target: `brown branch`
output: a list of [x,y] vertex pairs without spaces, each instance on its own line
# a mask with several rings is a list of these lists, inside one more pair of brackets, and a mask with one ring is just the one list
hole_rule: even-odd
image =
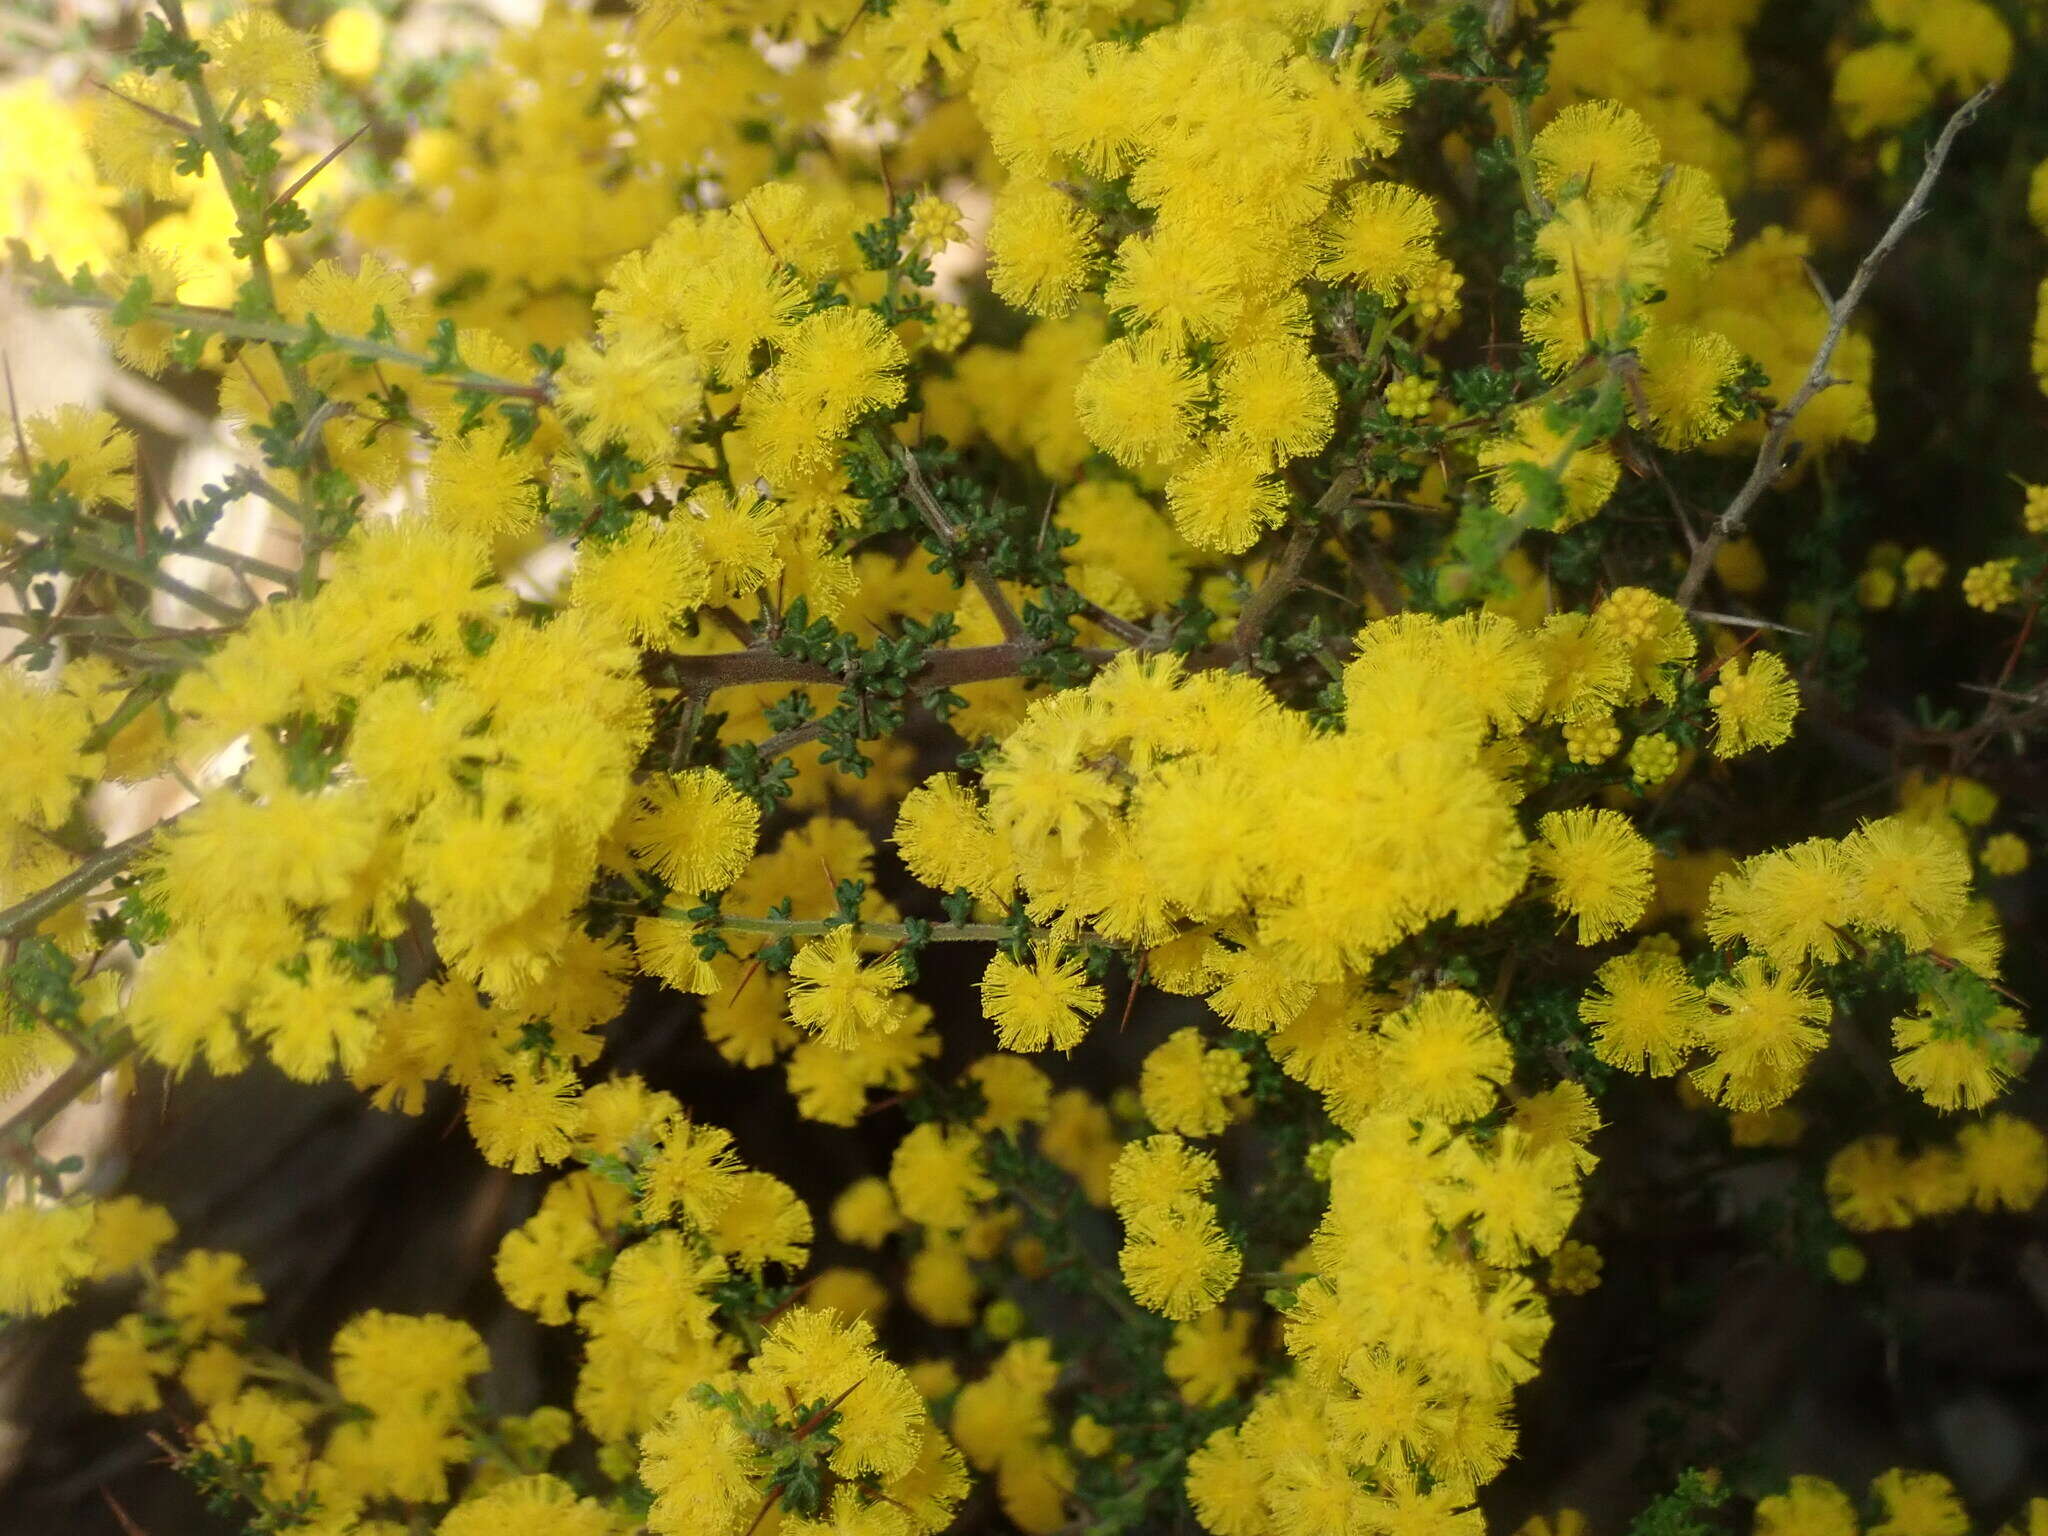
[[[929,525],[950,550],[958,552],[960,534],[925,482],[915,457],[908,447],[898,444],[895,452],[904,471],[910,496]],[[999,624],[1006,641],[1013,645],[1034,644],[999,582],[981,560],[963,559],[965,569]]]
[[1674,600],[1689,611],[1722,545],[1745,530],[1749,515],[1762,495],[1797,459],[1786,451],[1791,430],[1799,414],[1821,391],[1840,382],[1829,374],[1830,363],[1852,317],[1881,266],[1924,212],[1953,144],[1994,93],[1996,86],[1986,86],[1959,106],[1930,149],[1918,182],[1892,221],[1857,268],[1843,295],[1827,306],[1829,326],[1801,384],[1786,402],[1768,413],[1768,428],[1749,476],[1695,550]]
[[97,1052],[76,1059],[46,1086],[25,1106],[0,1126],[0,1145],[26,1144],[95,1082],[129,1053],[135,1043],[131,1034],[125,1029],[116,1032]]
[[844,680],[826,667],[789,658],[764,649],[693,655],[652,651],[642,656],[642,677],[657,686],[708,692],[731,686],[822,683],[839,685]]
[[774,734],[759,743],[757,749],[759,756],[764,762],[773,760],[822,735],[825,729],[825,721],[821,718],[807,721]]
[[0,353],[0,375],[4,375],[5,389],[19,465],[19,472],[25,490],[34,478],[32,460],[25,434],[9,358],[5,353]]
[[[729,634],[743,645],[752,645],[757,638],[753,630],[729,605],[715,605],[704,610]],[[604,510],[601,504],[598,511]]]
[[1127,644],[1138,648],[1157,649],[1161,643],[1158,637],[1143,627],[1119,616],[1093,600],[1077,592],[1085,616]]
[[0,937],[17,938],[46,917],[86,895],[132,860],[172,818],[168,818],[92,855],[70,873],[0,913]]
[[1240,656],[1249,655],[1256,647],[1268,620],[1297,584],[1316,537],[1315,530],[1305,522],[1295,527],[1269,573],[1245,604],[1233,633],[1232,646]]
[[[1274,566],[1243,608],[1233,634],[1232,648],[1240,658],[1250,655],[1274,612],[1296,586],[1318,536],[1317,521],[1305,519],[1297,523]],[[1319,518],[1347,505],[1362,479],[1362,469],[1354,463],[1339,471],[1315,505],[1314,512]]]
[[108,96],[176,131],[186,138],[196,140],[202,138],[203,130],[199,125],[136,99],[98,80],[87,82]]
[[294,198],[310,184],[315,178],[364,135],[372,125],[366,122],[346,138],[327,152],[310,168],[274,199],[271,205],[273,210]]
[[[323,344],[350,356],[419,369],[427,381],[499,396],[545,403],[551,394],[547,382],[524,382],[471,372],[435,373],[433,357],[365,337],[326,333]],[[306,341],[306,327],[285,322],[246,318],[216,306],[152,303],[142,308],[139,317],[155,320],[175,328],[286,347]],[[80,293],[72,290],[39,288],[30,297],[44,307],[111,311],[122,302],[121,296]]]
[[[843,686],[847,679],[826,666],[786,657],[765,648],[700,655],[652,651],[642,658],[642,673],[654,686],[712,691],[729,686],[820,684]],[[1023,662],[1038,652],[1035,645],[1006,643],[930,651],[915,680],[921,688],[948,687],[1020,676]],[[1109,649],[1083,648],[1078,654],[1100,665],[1118,653]]]

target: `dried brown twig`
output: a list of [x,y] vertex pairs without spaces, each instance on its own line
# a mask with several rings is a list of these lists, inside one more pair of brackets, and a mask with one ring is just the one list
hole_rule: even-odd
[[1818,394],[1840,382],[1829,373],[1830,363],[1852,317],[1882,265],[1924,211],[1956,139],[1994,94],[1996,86],[1985,86],[1957,109],[1932,145],[1918,181],[1888,227],[1859,264],[1842,296],[1831,301],[1821,292],[1829,317],[1829,326],[1803,380],[1789,399],[1769,413],[1767,430],[1748,478],[1696,547],[1675,599],[1680,607],[1690,610],[1721,546],[1745,530],[1750,513],[1761,496],[1796,460],[1796,452],[1788,455],[1787,446],[1795,419]]

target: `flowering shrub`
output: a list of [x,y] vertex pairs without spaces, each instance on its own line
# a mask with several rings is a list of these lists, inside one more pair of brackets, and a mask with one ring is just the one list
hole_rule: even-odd
[[[1763,37],[1754,0],[1061,6],[875,0],[847,9],[651,0],[631,15],[563,6],[437,52],[430,6],[161,7],[48,41],[47,76],[0,89],[12,279],[40,305],[89,313],[123,366],[203,401],[229,451],[188,495],[167,495],[130,418],[84,403],[13,414],[3,525],[12,665],[0,674],[0,1091],[24,1090],[0,1135],[0,1314],[35,1319],[106,1283],[128,1309],[86,1343],[78,1380],[98,1408],[157,1426],[178,1469],[248,1531],[895,1536],[956,1529],[1456,1536],[1516,1451],[1515,1399],[1632,1233],[1581,1219],[1614,1139],[1675,1110],[1713,1130],[1716,1159],[1795,1146],[1814,1267],[1857,1284],[1872,1235],[1970,1211],[2008,1223],[2048,1189],[2048,1141],[2002,1098],[2034,1054],[1991,895],[2025,869],[2042,805],[2000,800],[2039,724],[2048,487],[2011,494],[2001,544],[1952,582],[1930,508],[1914,547],[1851,548],[1846,500],[1888,473],[1884,368],[1863,309],[1883,269],[1951,213],[1942,182],[2014,58],[2010,20],[1981,0],[1834,7],[1832,121],[1780,127],[1752,81],[1753,54],[1821,70],[1826,41]],[[80,1094],[270,1069],[299,1085],[341,1077],[393,1115],[459,1111],[478,1158],[535,1189],[492,1237],[497,1291],[574,1356],[557,1400],[506,1402],[480,1318],[401,1314],[372,1295],[306,1366],[262,1322],[264,1259],[186,1242],[173,1215],[38,1140]],[[1861,648],[1889,615],[1968,605],[1999,626],[1991,680],[1872,741]],[[1849,1496],[1799,1467],[1690,1470],[1637,1523],[1679,1536],[1740,1491],[1764,1536],[1856,1536]],[[1969,1518],[1943,1475],[1894,1467],[1872,1485],[1873,1533],[1960,1536]],[[849,1151],[802,1174],[719,1084],[762,1073]],[[665,1056],[648,1009],[667,993],[725,1063],[694,1082]]]

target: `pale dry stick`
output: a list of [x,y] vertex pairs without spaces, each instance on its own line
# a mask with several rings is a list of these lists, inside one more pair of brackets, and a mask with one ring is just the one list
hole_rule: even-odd
[[1812,631],[1794,626],[1757,617],[1695,609],[1691,614],[1697,620],[1741,628],[1745,627],[1765,629],[1809,638]]
[[219,429],[218,420],[186,405],[162,387],[121,367],[108,369],[101,383],[108,404],[120,413],[136,419],[165,436],[194,444],[227,445],[230,439]]
[[1749,476],[1695,550],[1674,599],[1680,608],[1690,610],[1721,546],[1745,530],[1749,516],[1762,495],[1795,461],[1785,453],[1792,426],[1801,412],[1822,390],[1841,382],[1830,375],[1829,366],[1854,312],[1862,301],[1879,268],[1922,214],[1955,141],[1995,92],[1996,86],[1986,86],[1961,105],[1948,121],[1930,149],[1918,181],[1893,220],[1858,266],[1842,296],[1831,301],[1821,292],[1829,317],[1829,326],[1803,380],[1791,398],[1768,414],[1768,428]]

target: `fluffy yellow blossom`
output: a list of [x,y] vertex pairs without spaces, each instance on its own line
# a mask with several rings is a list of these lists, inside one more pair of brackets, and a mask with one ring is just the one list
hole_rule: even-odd
[[1775,746],[1789,738],[1799,705],[1798,690],[1783,662],[1775,653],[1765,651],[1726,662],[1708,696],[1715,712],[1716,730],[1713,749],[1718,756],[1733,757],[1759,746]]
[[649,1515],[649,1528],[668,1536],[694,1531],[737,1533],[760,1498],[755,1479],[767,1473],[737,1423],[721,1410],[688,1397],[680,1397],[641,1443],[639,1476],[656,1497]]
[[1729,395],[1744,366],[1743,354],[1729,338],[1718,332],[1678,326],[1658,326],[1637,345],[1643,369],[1642,404],[1658,442],[1678,450],[1719,438],[1732,427],[1736,414]]
[[1850,136],[1860,138],[1905,124],[1932,103],[1935,84],[1922,67],[1918,51],[1902,42],[1880,41],[1855,50],[1842,59],[1835,70],[1832,100]]
[[1280,481],[1270,474],[1270,454],[1246,439],[1230,436],[1215,440],[1183,461],[1167,485],[1167,509],[1178,532],[1197,548],[1237,554],[1249,548],[1267,528],[1279,525],[1286,515],[1287,497]]
[[118,426],[112,413],[67,405],[49,414],[29,418],[24,429],[31,461],[50,470],[63,469],[56,479],[56,487],[90,508],[107,501],[123,507],[131,505],[135,494],[135,439]]
[[1439,988],[1384,1021],[1379,1066],[1385,1105],[1419,1117],[1458,1122],[1479,1118],[1493,1104],[1497,1088],[1512,1072],[1512,1056],[1498,1025],[1478,999],[1460,990]]
[[888,1182],[906,1219],[946,1231],[956,1231],[968,1225],[975,1204],[991,1197],[996,1191],[983,1169],[979,1138],[970,1132],[948,1130],[934,1123],[915,1127],[898,1146],[892,1158]]
[[805,944],[790,965],[789,1009],[791,1020],[834,1049],[848,1050],[871,1036],[892,1034],[903,1027],[909,1016],[898,990],[904,982],[900,961],[892,954],[863,964],[851,926],[834,927],[825,937]]
[[1145,1114],[1159,1129],[1184,1135],[1202,1136],[1219,1134],[1228,1124],[1233,1114],[1230,1099],[1244,1088],[1249,1076],[1242,1057],[1226,1049],[1208,1047],[1198,1029],[1184,1027],[1147,1055],[1140,1075],[1140,1092]]
[[1773,972],[1761,959],[1747,958],[1738,961],[1727,979],[1711,982],[1706,991],[1708,1008],[1700,1029],[1701,1042],[1715,1057],[1693,1071],[1693,1081],[1718,1102],[1738,1110],[1766,1109],[1784,1101],[1797,1087],[1809,1058],[1824,1044],[1832,1009],[1828,999],[1791,974]]
[[1706,920],[1708,934],[1721,944],[1740,939],[1782,968],[1790,969],[1810,960],[1833,961],[1845,950],[1841,932],[1851,918],[1852,877],[1842,845],[1830,839],[1812,839],[1744,861],[1736,870],[1716,876],[1710,889]]
[[888,1183],[880,1178],[868,1177],[848,1184],[834,1200],[830,1214],[832,1229],[841,1240],[876,1249],[901,1226],[901,1218]]
[[1867,1536],[1960,1536],[1969,1529],[1969,1518],[1952,1483],[1940,1474],[1891,1469],[1873,1480],[1871,1489],[1886,1518],[1868,1527]]
[[1182,1198],[1142,1208],[1127,1223],[1127,1235],[1118,1260],[1131,1295],[1143,1306],[1175,1321],[1186,1321],[1212,1308],[1236,1281],[1242,1259],[1221,1233],[1213,1208],[1200,1199]]
[[1064,193],[1036,182],[1020,181],[1009,184],[998,196],[988,237],[991,285],[999,296],[1032,313],[1057,317],[1072,308],[1088,276],[1095,257],[1097,232],[1093,219]]
[[52,1206],[13,1204],[0,1208],[0,1274],[0,1313],[35,1315],[56,1311],[73,1285],[91,1275],[94,1268],[90,1242],[94,1218],[90,1205]]
[[1597,974],[1598,990],[1588,992],[1580,1002],[1579,1017],[1593,1028],[1595,1054],[1609,1065],[1662,1077],[1676,1071],[1686,1052],[1699,1043],[1707,1016],[1706,999],[1673,957],[1641,950],[1606,961]]
[[614,441],[645,464],[658,464],[668,459],[677,429],[693,420],[701,394],[700,371],[695,361],[659,338],[637,335],[615,337],[603,351],[579,340],[569,348],[563,368],[554,380],[557,401],[577,424],[580,435],[594,450]]
[[996,1029],[997,1040],[1005,1050],[1037,1051],[1048,1047],[1070,1051],[1084,1036],[1091,1018],[1102,1007],[1102,988],[1088,983],[1079,957],[1061,958],[1052,945],[1034,944],[1029,964],[1021,964],[1000,951],[991,958],[980,985],[983,1009]]
[[248,1276],[246,1264],[239,1255],[206,1250],[192,1250],[162,1278],[161,1309],[186,1342],[209,1338],[237,1339],[243,1332],[244,1320],[235,1313],[263,1301],[263,1292]]
[[722,775],[705,768],[660,778],[647,787],[626,835],[635,858],[646,863],[678,892],[692,894],[725,888],[738,878],[753,853],[760,817],[755,806],[737,793]]
[[387,30],[384,20],[377,12],[365,6],[349,5],[335,9],[322,25],[320,32],[320,54],[328,68],[345,80],[360,84],[372,77],[381,61]]
[[1149,333],[1109,344],[1089,364],[1076,386],[1075,405],[1090,439],[1126,466],[1153,462],[1169,462],[1180,456],[1192,439],[1197,411],[1207,387],[1172,340]]
[[1848,911],[1852,923],[1878,931],[1895,933],[1911,948],[1927,948],[1935,934],[1953,927],[1966,908],[1969,872],[1967,856],[1931,824],[1901,816],[1865,822],[1841,847],[1849,884]]
[[104,1411],[117,1414],[148,1412],[161,1407],[162,1397],[157,1378],[168,1375],[176,1364],[174,1355],[151,1336],[147,1319],[139,1313],[126,1315],[113,1327],[97,1331],[88,1339],[80,1370],[80,1385],[88,1399]]
[[1232,434],[1269,448],[1277,460],[1315,452],[1329,439],[1336,393],[1305,346],[1284,342],[1270,342],[1235,352],[1217,376],[1218,413]]
[[661,1220],[677,1215],[699,1229],[714,1220],[739,1196],[743,1171],[729,1133],[720,1127],[700,1125],[680,1116],[661,1128],[658,1148],[647,1164],[640,1207],[647,1220]]
[[1554,200],[1575,196],[1637,204],[1645,203],[1656,187],[1663,148],[1641,116],[1614,101],[1577,102],[1558,114],[1533,140],[1529,150],[1540,188]]
[[313,38],[296,30],[271,11],[254,6],[236,10],[206,34],[206,47],[211,59],[208,75],[222,95],[272,102],[288,115],[305,105],[318,84],[319,74]]
[[1380,181],[1360,185],[1347,200],[1333,227],[1320,271],[1328,278],[1354,281],[1388,304],[1399,302],[1406,290],[1430,276],[1437,258],[1434,244],[1439,222],[1434,204],[1422,194],[1398,183]]
[[2048,1189],[2048,1139],[2035,1127],[2013,1115],[1999,1113],[1959,1130],[1957,1145],[1972,1205],[1981,1210],[2005,1209],[2016,1211],[2030,1210]]
[[1944,1111],[1979,1108],[2000,1093],[2012,1075],[2023,1067],[2033,1052],[2033,1043],[2019,1032],[2017,1012],[2001,1008],[1990,1020],[1968,1027],[1946,1016],[1938,1007],[1921,1014],[1896,1018],[1892,1026],[1892,1043],[1899,1053],[1892,1061],[1899,1080],[1917,1091],[1932,1105]]
[[2031,862],[2030,847],[2024,839],[2012,832],[2000,832],[1987,837],[1978,852],[1979,863],[1986,873],[1998,877],[2012,876],[2024,871]]
[[1756,1536],[1857,1536],[1859,1527],[1854,1505],[1840,1487],[1822,1478],[1795,1475],[1784,1493],[1772,1494],[1758,1501],[1755,1513]]
[[1163,1357],[1164,1366],[1182,1401],[1198,1407],[1220,1404],[1232,1398],[1240,1382],[1254,1370],[1250,1346],[1254,1315],[1242,1309],[1218,1307],[1176,1326],[1170,1346]]
[[1619,479],[1619,464],[1603,446],[1577,441],[1576,429],[1553,421],[1544,407],[1528,405],[1513,415],[1511,433],[1482,444],[1478,456],[1481,467],[1493,473],[1491,500],[1504,514],[1536,516],[1540,526],[1568,527],[1586,520],[1606,503]]
[[1651,891],[1652,849],[1623,814],[1605,810],[1577,810],[1549,814],[1538,824],[1540,837],[1532,852],[1535,873],[1551,881],[1550,901],[1562,912],[1577,919],[1579,942],[1596,943],[1635,923],[1645,910]]
[[894,839],[908,868],[922,882],[945,891],[963,887],[982,900],[1006,903],[1017,884],[1015,862],[1002,839],[997,837],[978,801],[951,774],[940,774],[908,792],[899,809]]
[[637,518],[621,535],[602,544],[587,542],[580,551],[569,591],[571,603],[640,644],[660,644],[677,632],[690,612],[709,597],[709,575],[698,544],[681,522]]
[[583,1122],[579,1080],[571,1070],[543,1065],[528,1057],[521,1057],[497,1080],[472,1090],[465,1104],[471,1132],[486,1160],[516,1172],[531,1172],[543,1164],[559,1162],[570,1153],[571,1139]]

